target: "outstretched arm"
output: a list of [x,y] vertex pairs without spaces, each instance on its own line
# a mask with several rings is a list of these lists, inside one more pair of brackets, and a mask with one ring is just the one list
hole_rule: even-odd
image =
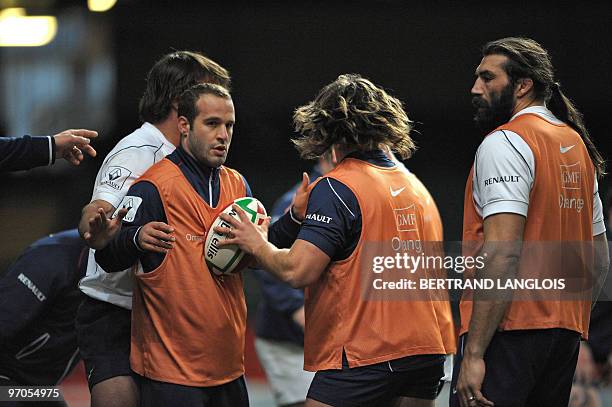
[[49,165],[53,162],[52,151],[52,142],[50,137],[37,137],[26,136],[22,137],[0,137],[0,171],[12,171],[27,170],[39,166]]
[[226,214],[221,214],[222,219],[232,226],[231,228],[221,227],[214,228],[217,232],[229,236],[220,245],[236,244],[247,253],[253,255],[262,268],[272,273],[278,278],[296,288],[303,287],[317,280],[331,260],[329,256],[313,244],[298,238],[289,249],[280,249],[267,241],[267,230],[269,221],[260,226],[252,224],[244,212],[235,204],[234,209],[238,214],[240,221]]
[[37,137],[26,136],[20,137],[0,138],[0,171],[10,171],[27,170],[39,166],[50,165],[54,163],[56,157],[63,158],[77,166],[84,158],[83,151],[92,156],[96,156],[96,151],[89,145],[91,138],[97,137],[97,132],[83,129],[78,130],[66,130],[53,136]]

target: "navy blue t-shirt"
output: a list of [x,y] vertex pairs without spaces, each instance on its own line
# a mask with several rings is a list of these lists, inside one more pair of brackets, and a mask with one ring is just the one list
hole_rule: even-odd
[[[361,210],[356,196],[346,185],[335,179],[323,177],[310,193],[306,215],[297,238],[312,243],[329,256],[333,262],[343,260],[350,256],[358,244],[362,225]],[[378,166],[390,168],[395,166],[394,162],[389,159],[381,149],[367,152],[354,152],[346,157],[362,160]]]
[[15,382],[26,385],[54,385],[63,379],[80,359],[74,325],[78,306],[83,299],[78,288],[78,281],[84,276],[87,262],[87,249],[77,230],[70,230],[51,235],[36,242],[26,249],[23,253],[9,268],[0,280],[0,376],[5,376]]

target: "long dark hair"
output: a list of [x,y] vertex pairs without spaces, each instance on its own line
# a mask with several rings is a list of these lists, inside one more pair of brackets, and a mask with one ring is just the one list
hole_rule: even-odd
[[544,101],[555,116],[570,126],[579,134],[586,146],[599,178],[605,174],[605,161],[593,142],[583,120],[583,116],[568,97],[562,92],[560,84],[555,79],[553,66],[548,52],[537,42],[531,39],[516,37],[509,37],[487,43],[483,48],[483,56],[499,54],[507,56],[508,60],[504,68],[513,84],[521,78],[530,78],[534,84],[534,91],[537,98]]
[[229,73],[226,69],[200,53],[188,51],[176,51],[164,56],[152,67],[147,76],[146,88],[139,104],[139,115],[141,120],[153,123],[157,123],[165,119],[171,111],[173,104],[184,91],[197,83],[202,82],[217,84],[229,90],[231,81]]

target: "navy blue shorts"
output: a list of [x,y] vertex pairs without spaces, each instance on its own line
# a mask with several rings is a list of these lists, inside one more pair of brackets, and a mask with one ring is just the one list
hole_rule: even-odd
[[443,386],[441,380],[444,374],[444,355],[423,355],[411,356],[366,366],[350,368],[343,353],[343,368],[339,370],[324,370],[316,373],[306,397],[333,406],[351,407],[356,406],[375,406],[384,405],[399,397],[410,397],[429,400],[435,399]]
[[[570,393],[578,356],[580,337],[579,333],[561,328],[549,329],[504,331],[495,333],[484,356],[486,371],[481,391],[486,398],[495,403],[495,407],[555,407],[568,405]],[[460,404],[455,390],[467,334],[460,337],[460,345],[455,360],[450,399],[450,407],[458,407]]]
[[214,407],[249,407],[249,402],[248,395],[244,377],[242,376],[228,383],[222,385],[211,387],[194,387],[156,381],[138,375],[138,381],[140,389],[140,402],[141,407],[168,407],[185,406]]
[[85,296],[86,297],[78,308],[76,320],[77,339],[81,355],[84,361],[89,388],[102,381],[119,376],[131,376],[133,373],[130,366],[131,318],[131,311],[112,304]]

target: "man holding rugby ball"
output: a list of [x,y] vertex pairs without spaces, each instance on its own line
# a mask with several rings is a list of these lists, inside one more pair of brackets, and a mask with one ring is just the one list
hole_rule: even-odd
[[[131,208],[123,222],[123,228],[105,249],[96,252],[96,261],[110,273],[133,265],[136,280],[133,299],[131,355],[131,367],[140,377],[142,406],[184,405],[247,406],[248,398],[244,378],[244,346],[246,326],[246,309],[241,275],[237,273],[218,277],[209,271],[202,256],[205,237],[216,213],[240,197],[251,196],[249,185],[239,172],[224,166],[232,139],[235,116],[233,101],[228,91],[219,85],[200,83],[185,91],[178,99],[178,118],[181,142],[175,151],[153,166],[134,183],[119,208]],[[150,244],[145,252],[139,231],[154,227],[159,221],[171,227],[168,234],[160,235],[155,245]],[[272,231],[294,237],[299,225],[286,215]]]

